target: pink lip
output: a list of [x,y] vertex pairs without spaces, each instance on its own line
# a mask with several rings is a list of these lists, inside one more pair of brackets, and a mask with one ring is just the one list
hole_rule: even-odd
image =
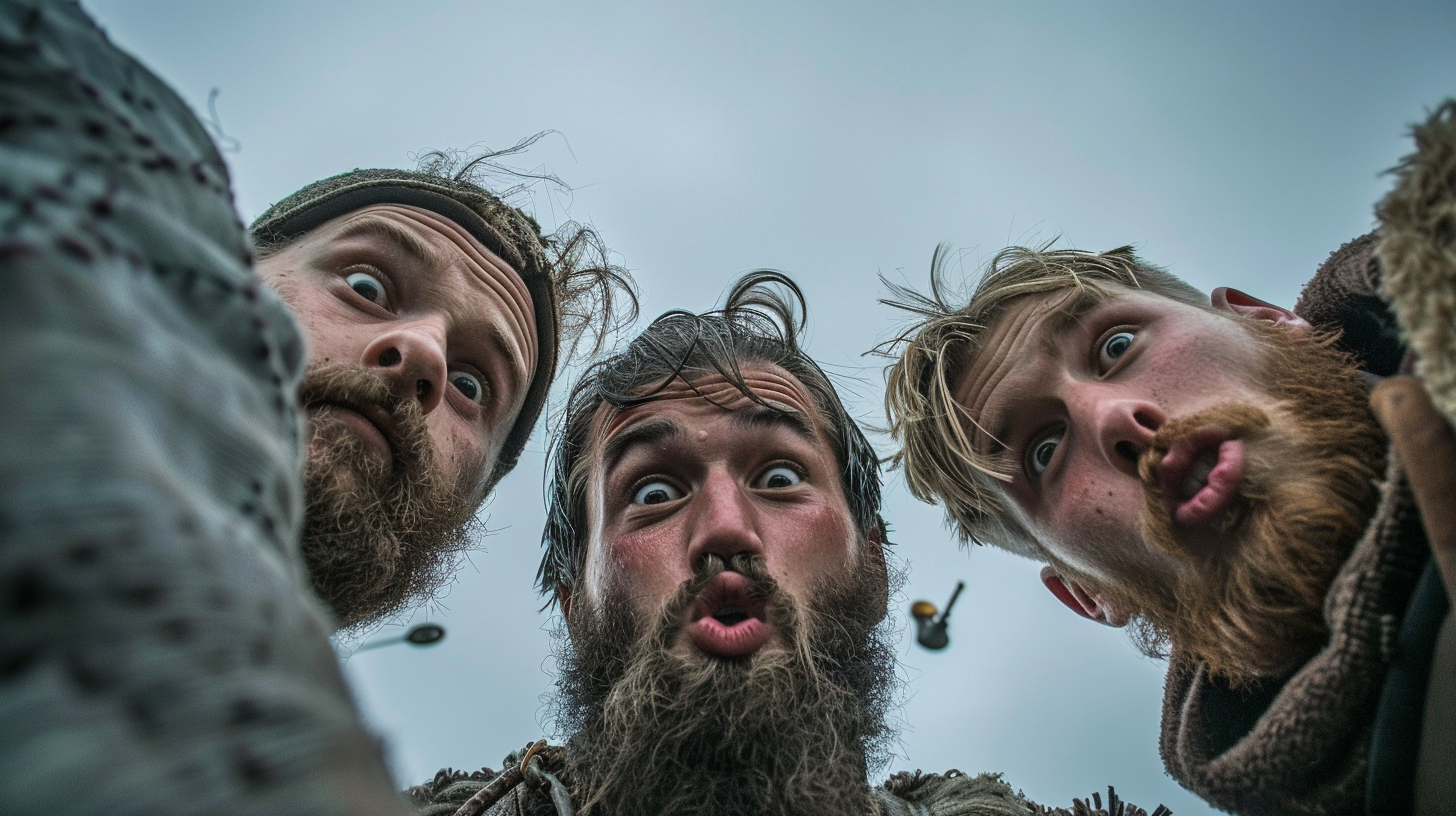
[[394,449],[389,439],[393,433],[393,421],[389,414],[378,406],[334,403],[324,403],[310,406],[314,411],[325,410],[333,417],[351,428],[369,444],[391,457]]
[[[763,603],[749,596],[747,579],[740,574],[725,572],[713,580],[700,596],[686,630],[690,641],[703,653],[724,658],[740,658],[753,654],[767,642],[773,631],[763,617]],[[731,623],[724,622],[713,616],[726,610],[735,610],[746,617]]]
[[[1179,525],[1193,527],[1210,525],[1221,519],[1236,498],[1242,480],[1245,460],[1243,441],[1219,429],[1207,429],[1175,443],[1161,462],[1161,480],[1164,499],[1173,509],[1173,519]],[[1211,455],[1216,457],[1216,463],[1207,476],[1206,483],[1191,497],[1183,498],[1183,485],[1199,460]]]

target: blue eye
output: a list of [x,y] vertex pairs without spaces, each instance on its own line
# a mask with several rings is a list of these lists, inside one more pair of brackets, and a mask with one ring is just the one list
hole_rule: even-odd
[[660,480],[655,480],[645,484],[638,488],[633,497],[633,503],[643,505],[652,505],[670,502],[682,497],[682,493],[670,483]]
[[1103,342],[1099,351],[1100,362],[1109,366],[1126,353],[1135,339],[1135,335],[1128,331],[1119,331],[1107,337]]
[[346,277],[345,281],[353,291],[376,305],[385,306],[387,302],[387,292],[379,278],[364,272],[356,272]]
[[781,465],[767,469],[757,480],[754,487],[774,489],[781,489],[795,486],[802,481],[801,475],[789,467]]
[[451,384],[467,398],[476,403],[481,403],[484,398],[484,389],[478,378],[464,371],[452,371],[448,377]]
[[1052,436],[1046,437],[1033,444],[1028,454],[1028,463],[1034,474],[1039,475],[1043,473],[1051,463],[1056,451],[1064,435],[1059,433]]

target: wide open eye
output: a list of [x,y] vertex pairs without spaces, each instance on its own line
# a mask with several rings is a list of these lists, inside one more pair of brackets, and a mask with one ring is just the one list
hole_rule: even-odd
[[1034,443],[1028,452],[1027,460],[1028,466],[1035,475],[1041,475],[1051,463],[1056,451],[1062,440],[1064,434],[1058,433],[1043,438]]
[[1120,331],[1112,334],[1104,339],[1099,350],[1099,361],[1105,367],[1109,367],[1118,359],[1126,353],[1135,339],[1135,335],[1129,331]]
[[484,400],[485,390],[478,378],[468,372],[456,370],[449,373],[448,378],[452,385],[468,399],[478,404]]
[[674,486],[666,481],[655,480],[645,484],[638,488],[634,495],[633,500],[634,504],[649,505],[661,504],[672,501],[682,497],[682,493]]
[[787,466],[779,465],[770,468],[757,478],[754,486],[759,488],[780,489],[791,487],[800,483],[802,479],[799,473]]
[[345,281],[353,291],[373,303],[382,307],[387,305],[388,298],[385,286],[378,277],[364,272],[356,272],[346,277]]

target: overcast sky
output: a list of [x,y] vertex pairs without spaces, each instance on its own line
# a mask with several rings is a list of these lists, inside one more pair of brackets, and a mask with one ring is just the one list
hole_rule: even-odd
[[[960,247],[967,275],[1004,245],[1050,239],[1096,251],[1128,243],[1203,289],[1229,284],[1287,306],[1329,251],[1372,227],[1371,207],[1390,183],[1381,173],[1409,149],[1406,126],[1456,87],[1456,5],[1447,0],[1382,4],[1231,2],[1198,4],[1085,2],[927,3],[275,2],[85,0],[116,40],[163,77],[204,116],[214,87],[218,123],[238,148],[226,153],[244,219],[308,182],[355,167],[406,166],[421,148],[509,145],[540,130],[555,130],[521,164],[558,173],[575,191],[534,197],[535,212],[548,226],[567,216],[594,224],[640,281],[648,318],[670,308],[709,309],[738,273],[765,265],[790,272],[809,297],[812,353],[840,376],[854,410],[867,422],[881,422],[882,363],[862,355],[894,329],[898,316],[879,304],[878,273],[922,285],[937,241]],[[950,649],[932,655],[903,640],[902,746],[891,769],[999,771],[1036,801],[1063,805],[1109,785],[1145,808],[1164,802],[1182,816],[1210,811],[1164,775],[1156,749],[1163,663],[1140,657],[1121,633],[1073,617],[1039,585],[1037,565],[990,549],[958,550],[935,508],[913,501],[892,473],[885,512],[911,576],[896,615],[921,596],[943,605],[958,578],[968,584],[952,619]],[[442,603],[413,617],[445,624],[449,637],[428,651],[396,646],[354,655],[346,666],[372,722],[385,738],[402,785],[423,781],[441,767],[492,767],[547,728],[541,696],[551,688],[550,623],[531,587],[538,556],[544,435],[542,430],[486,511],[491,533]]]

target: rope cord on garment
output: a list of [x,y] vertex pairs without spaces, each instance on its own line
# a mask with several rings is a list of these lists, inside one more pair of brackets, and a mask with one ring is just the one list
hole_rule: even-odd
[[575,812],[566,787],[557,776],[543,767],[543,758],[559,765],[565,765],[561,747],[548,746],[544,739],[507,756],[501,773],[474,795],[455,812],[454,816],[478,816],[498,801],[507,793],[523,781],[537,788],[547,788],[550,798],[558,816],[574,816]]

